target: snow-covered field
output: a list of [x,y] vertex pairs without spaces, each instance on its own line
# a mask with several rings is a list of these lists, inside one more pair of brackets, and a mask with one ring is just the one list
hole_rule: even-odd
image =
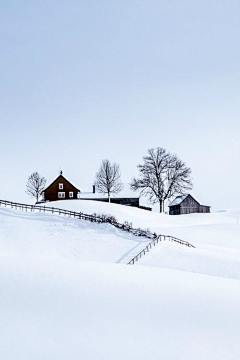
[[160,243],[134,266],[126,266],[127,261],[145,247],[149,240],[135,237],[105,224],[96,224],[51,214],[37,213],[26,213],[6,208],[0,208],[0,317],[0,358],[6,360],[41,359],[75,360],[162,359],[167,360],[240,359],[240,255],[240,210],[235,210],[211,214],[197,214],[181,216],[168,216],[118,205],[88,201],[61,201],[47,205],[88,213],[101,213],[114,215],[119,221],[131,221],[135,227],[147,228],[162,234],[174,235],[195,245],[195,249],[168,242]]
[[240,249],[240,209],[229,210],[207,214],[192,214],[181,216],[171,216],[130,207],[93,201],[75,200],[69,201],[61,201],[46,203],[46,206],[48,206],[84,212],[88,214],[95,213],[101,213],[114,215],[121,223],[127,220],[132,222],[135,227],[148,228],[159,233],[172,235],[178,237],[195,244],[204,244],[221,246],[225,246],[229,248],[236,248]]
[[44,259],[63,259],[89,261],[93,261],[119,263],[123,262],[125,264],[144,248],[149,241],[144,238],[139,238],[119,230],[108,224],[99,224],[90,222],[52,214],[24,212],[0,207],[0,232],[1,236],[0,247],[0,256],[12,257],[33,258],[40,257]]
[[[181,216],[171,216],[143,210],[135,208],[91,201],[77,201],[61,201],[48,203],[47,205],[76,211],[81,211],[88,214],[95,213],[101,213],[114,215],[121,222],[127,220],[133,223],[134,227],[148,228],[156,233],[166,235],[171,235],[189,242],[194,245],[196,249],[188,248],[172,243],[164,243],[158,246],[140,261],[137,265],[143,265],[182,270],[211,275],[231,278],[240,279],[240,210],[230,210],[222,212],[206,214],[193,214]],[[131,255],[136,254],[140,251],[141,245],[131,251]]]
[[104,360],[111,359],[118,360],[127,359],[202,360],[239,359],[239,319],[240,315],[239,302],[239,284],[233,280],[170,270],[110,264],[59,260],[48,261],[5,259],[1,260],[1,300],[0,347],[1,359],[67,360],[92,359]]

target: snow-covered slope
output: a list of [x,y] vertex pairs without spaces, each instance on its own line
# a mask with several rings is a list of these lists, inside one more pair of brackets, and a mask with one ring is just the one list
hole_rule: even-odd
[[133,223],[134,227],[148,228],[159,233],[172,235],[193,243],[196,245],[203,244],[223,246],[240,249],[240,209],[229,210],[215,213],[205,214],[193,214],[177,216],[173,216],[146,211],[141,209],[113,204],[104,203],[95,201],[72,200],[70,201],[59,201],[46,203],[46,206],[56,207],[76,211],[81,211],[89,214],[94,213],[101,213],[114,215],[120,222],[127,220]]
[[74,259],[86,261],[99,261],[117,263],[126,263],[145,247],[149,240],[143,238],[139,238],[115,228],[108,224],[101,224],[93,223],[83,220],[79,220],[51,214],[23,212],[6,208],[0,208],[0,256],[13,257],[35,258],[40,257],[44,259]]
[[[134,266],[125,266],[126,262],[144,247],[149,240],[135,237],[105,224],[98,224],[51,214],[22,212],[6,208],[0,208],[0,358],[6,360],[18,359],[51,360],[73,360],[77,359],[98,360],[162,359],[167,360],[236,360],[240,358],[239,340],[240,336],[240,281],[239,254],[239,225],[237,221],[240,211],[232,211],[214,214],[172,217],[117,205],[85,201],[65,201],[47,205],[90,213],[102,213],[115,215],[120,221],[132,221],[134,225],[177,236],[196,245],[194,249],[167,242],[159,244],[154,248]],[[225,228],[224,234],[218,236]]]
[[106,360],[110,359],[119,360],[154,360],[158,359],[171,360],[238,360],[240,356],[239,345],[240,329],[239,325],[240,315],[240,290],[238,281],[164,269],[65,260],[21,260],[13,259],[1,259],[0,269],[1,306],[0,311],[0,358],[6,360],[24,360],[28,359],[41,360],[80,360]]
[[156,247],[146,256],[138,262],[138,265],[156,266],[194,272],[199,273],[240,279],[240,210],[230,210],[218,213],[202,214],[194,214],[179,216],[171,216],[147,211],[135,208],[112,204],[90,201],[61,201],[53,202],[46,204],[50,206],[64,208],[75,211],[81,211],[87,213],[101,213],[114,215],[119,221],[123,222],[126,220],[132,222],[135,227],[147,228],[160,234],[171,235],[187,241],[196,246],[196,249],[188,248],[174,244],[165,243]]
[[[76,259],[86,261],[99,261],[126,264],[148,244],[149,240],[141,237],[137,237],[117,229],[107,224],[98,224],[47,213],[28,213],[0,207],[0,232],[1,236],[0,251],[1,256],[14,256],[51,258]],[[227,212],[224,219],[223,214],[209,214],[208,226],[203,223],[202,214],[193,217],[187,216],[188,220],[196,223],[185,227],[182,220],[187,221],[184,217],[173,217],[113,204],[98,203],[98,210],[94,202],[70,201],[57,202],[56,205],[69,208],[75,204],[87,204],[89,213],[96,211],[114,214],[118,219],[132,221],[136,226],[147,227],[152,216],[152,228],[158,229],[161,234],[172,234],[185,240],[191,232],[191,241],[197,248],[188,248],[175,243],[163,242],[152,249],[145,257],[138,261],[136,265],[152,266],[186,271],[210,275],[240,279],[240,269],[239,240],[233,231],[240,230],[239,225],[231,222],[232,219]],[[224,240],[214,234],[211,240],[204,240],[209,236],[208,231],[209,227],[217,233],[223,224],[229,232],[228,236],[232,241]],[[220,222],[219,216],[227,223],[217,223],[216,218]],[[175,227],[170,223],[172,217],[175,222]],[[124,209],[127,210],[124,218]],[[198,238],[200,232],[202,236]],[[169,226],[166,225],[169,220]]]

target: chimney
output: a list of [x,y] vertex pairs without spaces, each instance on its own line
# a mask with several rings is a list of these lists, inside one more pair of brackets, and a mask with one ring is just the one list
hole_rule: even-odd
[[95,185],[92,185],[93,191],[94,194],[95,192]]

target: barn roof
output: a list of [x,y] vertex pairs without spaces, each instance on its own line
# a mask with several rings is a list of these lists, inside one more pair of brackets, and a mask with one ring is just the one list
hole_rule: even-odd
[[200,205],[199,201],[198,201],[190,194],[183,194],[185,195],[181,195],[177,197],[168,205],[169,207],[179,205],[189,196],[197,202],[200,207]]
[[75,187],[72,183],[63,176],[62,173],[53,181],[53,182],[42,191],[43,192],[45,191],[50,187],[60,178],[62,178],[67,182],[73,187],[76,189],[74,190],[80,191],[79,189]]
[[186,198],[189,194],[186,194],[179,196],[174,199],[168,206],[175,206],[181,204]]

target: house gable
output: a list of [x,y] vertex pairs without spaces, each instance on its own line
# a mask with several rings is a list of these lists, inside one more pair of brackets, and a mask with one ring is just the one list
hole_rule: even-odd
[[57,182],[59,183],[62,182],[68,183],[70,187],[71,186],[74,189],[78,191],[81,191],[78,189],[72,184],[61,174],[48,186],[48,187],[43,190],[44,193],[47,190],[53,185]]
[[43,197],[45,201],[51,201],[62,200],[77,199],[78,197],[78,193],[81,191],[78,189],[73,185],[61,174],[42,192]]
[[188,194],[187,198],[186,196],[185,199],[181,202],[180,206],[183,207],[196,207],[200,206],[200,204],[195,198],[194,199],[192,195]]

